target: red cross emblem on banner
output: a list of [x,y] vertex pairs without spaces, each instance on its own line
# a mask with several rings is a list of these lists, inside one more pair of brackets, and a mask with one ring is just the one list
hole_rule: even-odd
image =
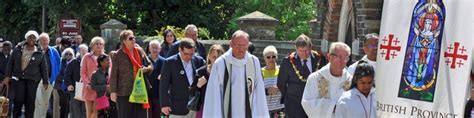
[[[467,49],[462,46],[460,47],[459,41],[454,43],[454,47],[452,47],[453,45],[451,45],[448,47],[446,52],[444,52],[444,56],[446,60],[446,63],[448,66],[449,64],[451,69],[455,69],[457,64],[459,68],[460,67],[465,64],[462,62],[467,60],[467,54],[464,54],[465,52],[467,53]],[[452,59],[449,59],[450,58]]]
[[[390,57],[395,58],[393,57],[397,56],[397,51],[398,53],[401,49],[401,46],[399,46],[400,41],[395,37],[394,36],[393,34],[389,34],[388,38],[386,37],[384,37],[383,41],[382,39],[383,43],[384,44],[380,44],[380,48],[382,56],[385,57],[385,60],[390,60]],[[395,38],[395,40],[393,39]]]

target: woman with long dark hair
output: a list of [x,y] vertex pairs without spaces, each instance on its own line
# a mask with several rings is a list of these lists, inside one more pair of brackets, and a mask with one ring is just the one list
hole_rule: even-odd
[[172,55],[168,55],[168,53],[173,43],[175,43],[177,40],[176,36],[173,30],[169,29],[166,29],[163,34],[164,40],[161,45],[162,50],[161,48],[160,56],[164,57],[165,58],[169,57],[170,56]]

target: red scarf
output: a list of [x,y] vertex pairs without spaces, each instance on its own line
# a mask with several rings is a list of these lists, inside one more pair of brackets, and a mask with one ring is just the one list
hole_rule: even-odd
[[123,45],[123,50],[125,53],[129,58],[132,63],[133,67],[134,78],[135,77],[138,71],[138,69],[142,67],[142,62],[139,52],[137,48],[133,48],[133,53],[134,51],[133,55],[130,54],[130,50],[125,47],[125,45]]
[[[135,55],[131,55],[130,52],[130,50],[125,47],[127,46],[123,45],[123,50],[127,56],[128,56],[131,61],[133,66],[134,76],[135,77],[138,71],[142,66],[142,62],[139,52],[137,48],[133,48],[134,54]],[[151,107],[150,106],[149,103],[145,103],[144,105],[143,103],[143,108],[147,109]]]

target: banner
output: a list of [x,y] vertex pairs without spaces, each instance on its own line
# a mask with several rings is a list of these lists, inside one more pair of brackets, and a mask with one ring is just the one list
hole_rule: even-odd
[[377,112],[377,117],[388,118],[413,117],[442,118],[463,117],[464,107],[469,94],[469,78],[471,67],[472,50],[474,37],[474,16],[472,12],[474,9],[474,0],[385,0],[383,8],[379,43],[377,59],[377,67],[389,67],[387,68],[377,68],[376,72]]

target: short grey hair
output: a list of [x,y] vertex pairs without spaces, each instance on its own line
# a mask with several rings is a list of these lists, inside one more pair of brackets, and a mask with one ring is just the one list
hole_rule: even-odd
[[376,33],[370,33],[366,35],[365,34],[365,39],[363,41],[365,42],[369,39],[379,39],[379,35]]
[[85,48],[87,50],[88,50],[88,46],[85,44],[80,44],[78,47],[78,49]]
[[71,55],[72,53],[72,57],[75,58],[74,50],[71,48],[67,48],[62,52],[61,56],[64,60],[65,54],[69,52]]
[[263,51],[263,56],[266,56],[271,53],[275,54],[275,56],[278,56],[278,52],[275,46],[271,45],[270,45],[266,47],[265,47]]
[[153,45],[154,44],[161,48],[161,43],[157,40],[153,40],[149,42],[149,46]]
[[185,28],[185,32],[188,32],[193,31],[198,32],[198,29],[196,25],[192,24],[188,24]]
[[351,50],[349,46],[346,44],[342,42],[334,42],[332,43],[331,44],[329,50],[329,54],[335,54],[335,50],[338,49],[342,49],[346,51],[349,55],[351,54]]
[[48,41],[49,44],[50,38],[48,34],[43,32],[43,33],[40,34],[37,39],[44,38],[46,38]]
[[231,40],[235,39],[236,37],[243,36],[247,38],[248,40],[249,38],[249,34],[246,32],[242,30],[236,30],[238,31],[234,32],[231,38]]

